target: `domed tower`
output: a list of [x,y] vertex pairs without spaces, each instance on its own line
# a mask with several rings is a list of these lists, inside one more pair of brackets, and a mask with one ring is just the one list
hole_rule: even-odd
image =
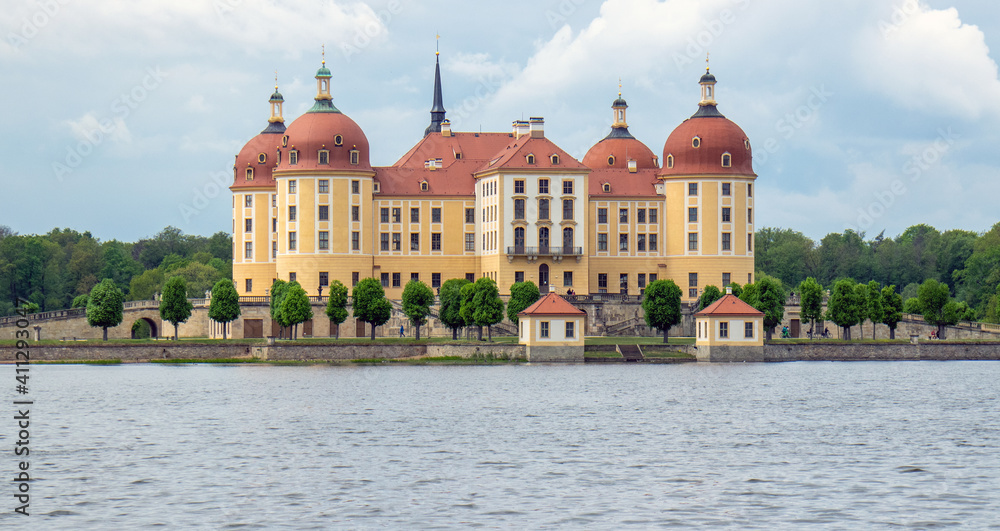
[[330,89],[331,73],[324,61],[316,74],[317,90],[313,107],[291,123],[280,140],[280,156],[274,174],[276,189],[274,204],[276,212],[273,222],[276,236],[272,252],[276,258],[277,279],[298,281],[310,296],[316,295],[335,279],[350,287],[354,277],[364,278],[372,275],[373,242],[372,237],[372,200],[374,172],[370,166],[368,140],[361,128],[334,105]]
[[658,175],[663,182],[668,215],[667,254],[674,259],[668,261],[669,274],[684,290],[685,298],[690,301],[698,298],[706,285],[714,285],[722,288],[731,282],[745,283],[753,281],[754,262],[753,251],[753,189],[756,176],[752,167],[752,152],[749,139],[742,129],[719,112],[715,98],[716,79],[707,68],[700,80],[701,98],[697,112],[678,126],[669,136],[663,148],[663,166]]
[[271,199],[276,190],[273,172],[280,157],[281,140],[285,130],[282,108],[283,100],[276,83],[275,90],[270,99],[271,113],[267,127],[244,146],[236,157],[234,168],[234,181],[230,188],[233,193],[233,237],[234,243],[233,266],[233,276],[239,295],[264,295],[275,274],[275,262],[271,249],[274,236],[271,230],[271,222],[274,212]]
[[611,132],[603,139],[589,149],[582,161],[587,166],[596,171],[609,168],[627,169],[634,174],[640,169],[653,169],[659,167],[657,156],[644,144],[633,136],[628,130],[626,119],[626,110],[628,106],[619,91],[618,98],[612,103],[613,119]]

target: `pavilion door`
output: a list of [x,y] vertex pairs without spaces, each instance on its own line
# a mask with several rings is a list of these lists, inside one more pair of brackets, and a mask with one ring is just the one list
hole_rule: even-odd
[[547,264],[541,264],[539,267],[539,289],[542,294],[547,294],[549,291],[549,268]]
[[365,322],[357,318],[356,323],[356,337],[361,338],[366,337],[365,328]]

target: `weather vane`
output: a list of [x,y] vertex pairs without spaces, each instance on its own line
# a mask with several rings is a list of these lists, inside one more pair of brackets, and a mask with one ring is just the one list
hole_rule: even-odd
[[707,53],[706,54],[706,72],[710,71],[709,70],[709,64],[710,52],[709,52]]
[[621,77],[619,77],[619,81],[618,85],[619,89],[618,95],[620,99],[621,98],[622,92],[621,93],[622,86]]
[[325,44],[323,44],[322,47],[322,63],[325,67]]
[[278,88],[278,72],[279,71],[275,70],[275,89],[277,92]]
[[440,34],[436,34],[436,55],[438,55],[440,54],[439,50],[439,46]]

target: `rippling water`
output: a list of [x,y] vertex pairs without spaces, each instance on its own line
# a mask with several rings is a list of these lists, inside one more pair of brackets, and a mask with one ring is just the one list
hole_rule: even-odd
[[[242,528],[632,528],[705,526],[750,529],[825,527],[842,529],[956,526],[977,529],[1000,527],[1000,430],[998,394],[1000,362],[966,362],[818,363],[683,365],[369,367],[187,366],[37,366],[32,368],[32,517],[12,515],[11,483],[6,482],[0,527],[32,529]],[[5,415],[2,446],[10,448],[10,416]],[[3,474],[13,476],[14,462],[8,457]]]

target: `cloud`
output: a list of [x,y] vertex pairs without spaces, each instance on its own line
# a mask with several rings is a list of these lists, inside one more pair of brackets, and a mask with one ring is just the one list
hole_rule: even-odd
[[67,120],[62,124],[67,127],[74,138],[80,142],[88,142],[92,144],[100,144],[105,139],[109,139],[118,144],[132,142],[132,134],[122,118],[118,117],[111,119],[99,119],[95,112],[88,112],[76,120]]

